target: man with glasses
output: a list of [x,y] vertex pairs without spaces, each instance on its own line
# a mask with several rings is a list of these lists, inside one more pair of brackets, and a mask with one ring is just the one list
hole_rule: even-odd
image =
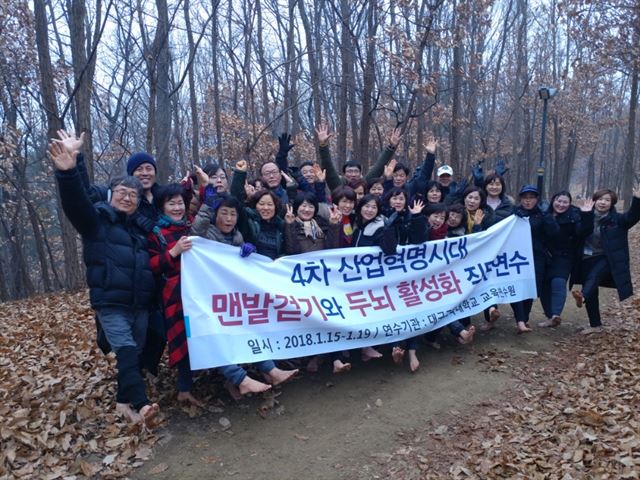
[[145,344],[149,311],[155,295],[155,281],[149,265],[145,232],[132,220],[144,193],[143,185],[137,177],[129,176],[115,178],[110,185],[110,200],[93,203],[81,178],[76,161],[77,152],[69,153],[61,143],[50,143],[48,153],[56,168],[55,177],[59,187],[63,210],[82,238],[87,281],[90,291],[90,302],[117,360],[117,411],[133,422],[147,421],[158,413],[159,406],[150,402],[146,395],[144,382],[139,367],[139,357]]
[[[284,205],[289,204],[289,198],[288,191],[295,192],[297,185],[291,177],[283,173],[274,161],[268,161],[263,164],[260,169],[260,173],[263,184],[277,196]],[[283,175],[285,180],[287,188],[282,186]],[[235,175],[238,172],[234,172]]]
[[[331,191],[341,185],[345,185],[350,182],[362,179],[362,167],[360,163],[352,160],[345,162],[343,169],[343,176],[340,177],[331,158],[329,146],[329,140],[333,134],[329,130],[329,124],[323,121],[316,129],[316,133],[319,144],[320,167],[326,170],[326,183]],[[384,171],[384,168],[392,158],[402,138],[401,129],[395,128],[389,138],[389,143],[383,150],[378,157],[376,161],[364,178],[367,181],[381,177]]]

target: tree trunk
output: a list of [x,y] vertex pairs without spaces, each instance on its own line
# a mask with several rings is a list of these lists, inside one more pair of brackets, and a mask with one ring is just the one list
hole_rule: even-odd
[[[200,140],[197,101],[195,88],[194,61],[190,61],[188,68],[188,73],[189,93],[191,116],[191,132],[192,136],[191,153],[192,162],[196,165],[200,165]],[[189,51],[189,59],[195,59],[195,46],[191,24],[190,15],[190,0],[184,0],[185,28],[186,26]]]
[[356,151],[356,157],[361,159],[370,158],[369,151],[369,142],[371,121],[372,95],[375,84],[375,63],[376,43],[375,41],[378,23],[377,15],[378,7],[376,0],[368,1],[367,12],[367,32],[366,61],[363,73],[363,80],[362,103],[359,138],[360,142]]
[[[638,96],[639,72],[640,61],[634,57],[633,63],[629,110],[629,114],[627,134],[625,154],[625,161],[623,167],[623,177],[621,197],[624,199],[624,205],[627,209],[631,202],[633,186],[637,181],[634,174],[635,146],[636,114],[637,114]],[[638,40],[640,33],[636,29],[636,40],[635,44],[638,45]]]
[[170,81],[169,22],[167,0],[156,0],[158,19],[153,48],[156,59],[157,87],[156,95],[155,130],[154,138],[155,150],[155,155],[158,167],[157,183],[165,183],[172,171],[169,159],[169,146],[171,135],[171,118]]
[[213,81],[214,115],[214,119],[216,135],[216,149],[218,158],[218,162],[222,162],[225,157],[223,155],[223,149],[222,128],[220,111],[221,107],[220,96],[220,75],[218,59],[219,47],[219,43],[218,16],[220,0],[212,0],[212,9],[214,16],[214,21],[212,21],[212,59]]
[[460,24],[459,12],[457,12],[457,6],[454,2],[454,39],[452,73],[453,78],[452,95],[452,101],[450,137],[450,143],[451,155],[450,162],[454,172],[462,173],[460,169],[460,154],[459,150],[460,144],[460,131],[462,127],[462,115],[461,108],[462,86],[463,71],[462,60],[463,55],[462,34],[462,27]]
[[[93,152],[91,121],[91,97],[97,54],[91,55],[96,45],[86,36],[85,29],[87,18],[85,1],[71,0],[71,10],[69,18],[69,29],[72,40],[70,43],[75,85],[74,99],[76,116],[75,121],[75,129],[77,133],[85,132],[84,149],[84,156],[89,176],[92,181],[94,177]],[[98,42],[101,19],[101,8],[102,0],[96,0],[96,33],[93,40]]]
[[[54,138],[57,131],[63,126],[59,117],[54,82],[54,78],[49,49],[47,23],[47,19],[44,0],[34,0],[34,9],[35,24],[42,100],[46,112],[48,129],[47,134],[49,138]],[[56,182],[56,194],[58,218],[60,223],[65,267],[65,287],[71,291],[79,288],[84,284],[82,272],[79,261],[75,231],[62,210],[58,188]]]

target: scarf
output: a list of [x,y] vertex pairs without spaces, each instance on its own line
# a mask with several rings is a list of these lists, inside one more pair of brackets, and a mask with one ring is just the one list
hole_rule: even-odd
[[352,240],[353,232],[353,227],[351,223],[350,216],[348,215],[342,215],[342,232],[346,245],[350,245]]
[[152,230],[158,239],[161,245],[164,249],[167,245],[166,237],[161,233],[161,229],[171,226],[184,226],[188,225],[188,221],[184,218],[177,221],[172,219],[164,213],[161,213],[158,218],[156,226]]
[[466,233],[468,234],[473,233],[474,221],[474,214],[472,214],[467,208],[467,216],[466,223],[467,221],[466,229]]
[[324,238],[324,233],[317,223],[315,219],[312,219],[308,221],[304,221],[297,219],[300,224],[302,224],[305,236],[314,240],[320,238]]

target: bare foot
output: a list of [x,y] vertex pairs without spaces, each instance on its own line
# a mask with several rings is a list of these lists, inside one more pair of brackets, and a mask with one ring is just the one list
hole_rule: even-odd
[[317,373],[319,369],[320,362],[321,356],[318,355],[311,358],[307,364],[306,368],[307,372],[312,373]]
[[475,328],[473,325],[462,331],[459,335],[458,340],[461,344],[470,344],[473,340],[475,332]]
[[479,330],[482,331],[488,331],[494,328],[494,324],[491,322],[485,322],[479,326]]
[[419,369],[420,365],[420,363],[418,359],[416,354],[416,350],[410,349],[408,351],[409,362],[409,366],[411,373],[415,372]]
[[489,310],[489,319],[490,323],[494,323],[500,318],[501,314],[497,307],[491,307]]
[[362,361],[366,362],[372,359],[381,358],[383,355],[375,349],[372,347],[365,347],[361,349],[361,357]]
[[538,326],[543,328],[552,327],[556,327],[560,325],[561,323],[561,317],[557,315],[553,315],[552,317],[544,321],[538,323]]
[[583,335],[586,335],[605,332],[604,331],[604,329],[601,325],[597,327],[588,327],[584,329],[579,332]]
[[351,363],[345,363],[340,360],[341,359],[337,359],[333,361],[333,372],[334,374],[341,373],[346,373],[350,371],[351,369]]
[[146,424],[158,414],[160,410],[158,404],[154,403],[152,404],[148,404],[144,406],[139,410],[139,414],[140,414],[144,423]]
[[116,403],[116,413],[122,416],[132,423],[138,423],[142,421],[142,416],[133,409],[130,404],[124,403]]
[[230,381],[229,380],[225,381],[224,386],[230,395],[234,400],[238,401],[242,399],[242,395],[240,392],[239,388]]
[[187,403],[198,407],[203,408],[205,407],[204,403],[198,400],[193,396],[191,392],[187,391],[186,392],[182,391],[180,391],[177,396],[177,400],[182,403]]
[[530,332],[532,331],[532,329],[528,327],[526,323],[522,321],[518,321],[520,322],[517,322],[517,333],[520,334]]
[[299,369],[291,370],[282,370],[278,368],[274,368],[268,373],[270,380],[271,384],[275,386],[285,382],[290,379],[298,373]]
[[400,347],[395,346],[397,347],[393,347],[392,352],[392,358],[395,364],[399,365],[402,364],[403,358],[404,358],[405,350]]
[[539,322],[538,322],[537,326],[541,328],[546,328],[554,326],[552,319],[546,319],[546,320]]
[[581,291],[577,290],[572,290],[572,292],[571,293],[576,303],[577,308],[581,308],[583,305],[584,301],[584,297]]
[[244,395],[248,393],[261,393],[271,389],[271,385],[266,384],[253,379],[247,375],[238,386],[240,394]]

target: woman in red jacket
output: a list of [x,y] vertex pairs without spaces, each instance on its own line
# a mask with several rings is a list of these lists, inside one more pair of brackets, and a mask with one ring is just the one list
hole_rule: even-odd
[[191,394],[193,383],[189,360],[186,334],[180,288],[180,261],[182,253],[190,249],[192,244],[188,237],[192,220],[186,216],[186,206],[190,203],[185,190],[179,183],[164,186],[154,198],[160,213],[157,225],[148,237],[151,270],[162,280],[162,299],[169,354],[169,366],[178,368],[178,400],[202,407],[202,403]]

